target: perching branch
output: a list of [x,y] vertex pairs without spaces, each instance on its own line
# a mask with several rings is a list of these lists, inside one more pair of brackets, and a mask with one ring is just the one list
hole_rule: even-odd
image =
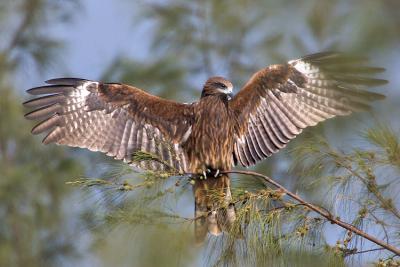
[[394,253],[400,257],[400,249],[397,248],[383,241],[372,236],[352,225],[342,221],[334,217],[331,213],[324,209],[308,202],[303,199],[298,195],[290,191],[269,177],[252,171],[244,171],[234,170],[232,171],[226,171],[221,173],[230,174],[228,173],[235,174],[239,174],[248,175],[261,178],[266,182],[280,189],[284,193],[293,199],[297,201],[311,210],[319,214],[328,220],[333,224],[339,225],[341,227],[349,231],[370,241]]
[[[269,177],[265,175],[251,171],[247,171],[233,170],[231,171],[224,171],[220,173],[229,174],[239,174],[248,175],[256,177],[262,178],[265,182],[270,184],[281,190],[282,192],[298,202],[299,204],[307,207],[311,210],[317,213],[332,223],[337,225],[345,229],[374,243],[379,246],[392,252],[398,256],[400,256],[400,249],[395,247],[384,241],[376,238],[363,231],[359,229],[353,225],[342,221],[336,217],[336,218],[327,210],[321,207],[315,205],[306,201],[296,194],[290,191]],[[192,176],[192,177],[197,175],[188,173],[186,175]],[[147,157],[143,160],[155,160],[152,158],[148,159]],[[176,172],[176,175],[180,176],[182,175]]]

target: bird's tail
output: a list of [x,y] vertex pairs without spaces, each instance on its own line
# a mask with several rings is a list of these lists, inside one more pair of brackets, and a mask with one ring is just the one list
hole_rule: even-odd
[[231,201],[232,200],[230,188],[230,180],[228,175],[224,174],[217,178],[197,179],[193,187],[195,202],[195,237],[197,243],[202,243],[204,240],[208,232],[213,235],[218,235],[225,231],[229,230],[236,217],[235,212],[235,208]]

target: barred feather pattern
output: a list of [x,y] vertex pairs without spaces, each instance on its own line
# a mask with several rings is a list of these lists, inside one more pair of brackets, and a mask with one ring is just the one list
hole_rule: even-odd
[[[27,91],[31,94],[44,96],[30,100],[23,104],[27,107],[35,109],[24,116],[29,119],[42,121],[32,129],[32,134],[48,133],[43,140],[44,144],[54,143],[76,147],[87,148],[92,151],[99,151],[117,159],[130,163],[134,167],[143,170],[167,171],[173,169],[184,173],[187,168],[187,161],[186,156],[179,143],[179,139],[190,130],[190,122],[188,117],[178,116],[184,112],[176,113],[178,123],[172,123],[169,118],[160,117],[156,121],[146,114],[146,108],[134,106],[135,102],[128,98],[124,99],[118,96],[126,94],[124,90],[137,93],[138,101],[148,102],[151,95],[145,94],[132,87],[122,87],[118,84],[102,84],[98,82],[71,78],[67,79],[57,79],[48,81],[51,85],[33,88]],[[139,151],[146,152],[154,156],[152,160],[143,160],[135,161],[133,155]],[[163,102],[157,97],[154,104],[161,105],[169,105],[171,102]],[[171,106],[190,109],[182,104]],[[168,127],[162,126],[162,121],[168,121]],[[101,89],[113,95],[106,95]]]
[[355,111],[361,111],[370,109],[370,102],[374,100],[383,99],[383,95],[365,90],[366,87],[387,84],[386,80],[371,78],[371,74],[382,72],[385,69],[365,66],[366,59],[348,55],[328,52],[311,55],[297,60],[293,60],[284,65],[272,65],[256,73],[230,103],[230,107],[238,114],[241,129],[235,138],[234,153],[234,159],[236,163],[240,163],[244,166],[250,166],[270,156],[286,146],[288,142],[301,133],[304,128],[316,125],[324,120],[338,116],[348,115]]

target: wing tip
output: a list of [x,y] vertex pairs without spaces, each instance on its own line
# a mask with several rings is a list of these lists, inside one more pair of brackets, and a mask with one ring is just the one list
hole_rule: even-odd
[[355,59],[361,59],[368,60],[368,57],[364,55],[359,54],[350,52],[345,52],[332,50],[328,50],[328,51],[313,53],[305,56],[299,59],[309,60],[313,60],[314,59],[319,60],[324,59],[343,58],[350,59],[354,58]]
[[386,99],[386,95],[383,94],[370,91],[365,91],[363,95],[360,97],[362,97],[360,101],[369,102],[375,101],[382,100]]
[[68,77],[65,77],[61,78],[56,78],[50,79],[45,81],[46,84],[57,85],[64,85],[75,86],[81,84],[81,83],[89,81],[89,80],[81,78]]
[[389,84],[389,80],[383,79],[374,79],[374,86],[381,86]]
[[34,111],[30,111],[32,112],[29,112],[25,114],[24,113],[24,118],[30,120],[34,120],[35,119],[32,115],[32,113],[36,112]]
[[22,106],[27,107],[31,107],[30,104],[34,99],[29,99],[31,100],[24,101],[22,104]]
[[[28,94],[33,95],[39,95],[41,94],[38,89],[40,89],[44,87],[42,86],[37,86],[39,87],[34,87],[27,90],[26,91]],[[24,103],[28,102],[30,101],[26,101],[22,104],[26,104]]]
[[29,94],[34,95],[46,94],[48,92],[44,93],[43,94],[43,89],[55,88],[63,86],[68,87],[68,86],[73,87],[77,86],[83,83],[84,82],[89,82],[90,80],[79,78],[72,78],[66,77],[68,78],[57,78],[46,80],[45,82],[47,85],[33,87],[25,91]]

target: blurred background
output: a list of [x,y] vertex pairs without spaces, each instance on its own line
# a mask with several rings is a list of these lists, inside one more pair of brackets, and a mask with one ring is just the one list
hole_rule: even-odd
[[[160,224],[150,226],[144,220],[119,221],[113,216],[111,225],[104,220],[110,208],[121,207],[121,198],[107,198],[105,191],[87,191],[65,184],[79,177],[99,177],[115,167],[113,160],[99,154],[71,148],[41,145],[41,137],[30,136],[31,122],[24,120],[22,102],[29,98],[24,90],[41,85],[47,79],[66,76],[128,83],[163,97],[183,102],[196,101],[207,76],[224,75],[235,84],[236,93],[255,71],[270,64],[280,63],[312,53],[333,50],[358,53],[369,57],[373,65],[388,69],[380,77],[389,80],[389,84],[378,89],[387,96],[386,100],[374,103],[373,112],[333,120],[307,131],[304,136],[317,133],[342,146],[354,145],[361,130],[377,122],[389,123],[393,129],[399,129],[400,95],[400,2],[396,0],[365,0],[249,1],[245,0],[195,1],[173,0],[156,1],[98,0],[1,0],[0,6],[0,266],[207,266],[207,251],[190,244],[191,226]],[[289,173],[293,157],[289,151],[302,143],[303,137],[293,141],[288,148],[256,167],[258,171],[281,179],[282,183],[317,202],[323,197],[323,187],[309,191],[298,180],[295,172]],[[179,207],[185,216],[192,217],[193,205],[190,188],[186,188],[179,199],[171,200],[170,206]],[[324,235],[327,243],[335,243],[334,229]],[[246,186],[246,178],[236,180],[239,185]]]

